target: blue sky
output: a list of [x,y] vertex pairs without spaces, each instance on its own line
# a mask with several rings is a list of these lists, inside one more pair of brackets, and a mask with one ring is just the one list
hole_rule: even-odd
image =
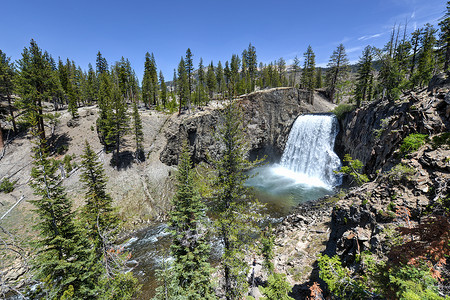
[[200,56],[206,63],[230,60],[232,53],[240,54],[251,42],[256,48],[258,60],[267,63],[282,57],[289,62],[297,55],[301,58],[309,43],[316,54],[316,63],[320,66],[325,66],[333,50],[342,42],[346,48],[350,61],[357,61],[363,48],[369,44],[380,47],[386,43],[392,26],[408,20],[410,32],[426,23],[437,24],[445,9],[446,0],[345,0],[321,1],[307,0],[249,1],[243,0],[173,1],[114,1],[81,0],[75,1],[23,0],[1,0],[0,37],[0,49],[14,60],[19,59],[23,49],[33,37],[42,49],[46,50],[55,57],[69,58],[86,70],[89,62],[95,65],[95,55],[99,49],[110,64],[124,56],[129,59],[138,76],[142,78],[145,52],[154,52],[158,68],[163,71],[166,80],[171,80],[180,58],[189,46],[194,55],[194,63],[197,67]]

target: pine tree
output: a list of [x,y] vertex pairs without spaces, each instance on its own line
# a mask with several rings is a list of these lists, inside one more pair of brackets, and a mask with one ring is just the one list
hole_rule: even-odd
[[97,77],[99,74],[103,74],[108,72],[108,65],[107,61],[102,55],[100,51],[98,51],[96,61],[96,65]]
[[337,92],[337,88],[343,80],[344,81],[348,77],[349,69],[349,64],[347,56],[345,52],[345,47],[341,43],[331,56],[328,65],[328,71],[326,75],[327,89],[330,100],[334,103],[335,101],[335,93]]
[[232,78],[232,76],[230,66],[228,61],[226,61],[225,64],[224,72],[225,86],[227,91],[230,92],[230,85]]
[[119,224],[119,220],[112,206],[113,201],[111,197],[106,191],[107,178],[101,163],[98,159],[96,154],[92,149],[86,140],[84,151],[82,155],[82,173],[79,180],[83,183],[83,187],[86,191],[85,195],[86,203],[83,208],[83,220],[85,221],[89,236],[94,246],[94,249],[97,259],[104,255],[107,248],[107,237],[114,237],[112,233],[116,232],[116,229]]
[[89,103],[92,103],[93,101],[97,101],[97,87],[96,89],[97,84],[97,80],[96,75],[93,68],[91,64],[89,62],[88,69],[87,79],[86,86],[86,98]]
[[215,75],[217,84],[217,88],[219,93],[223,93],[224,87],[224,73],[222,65],[220,61],[219,61],[217,66],[215,70]]
[[113,84],[111,92],[111,99],[110,108],[107,112],[106,129],[106,133],[105,140],[107,145],[113,145],[115,148],[115,155],[114,162],[116,166],[119,166],[119,159],[120,147],[123,142],[123,138],[126,133],[128,133],[129,127],[129,120],[127,112],[127,106],[125,100],[121,94],[119,89],[118,84]]
[[152,52],[150,59],[150,77],[151,85],[150,101],[153,105],[157,105],[158,103],[158,89],[159,91],[158,76],[156,62],[153,54]]
[[[113,201],[111,197],[106,191],[107,178],[101,163],[98,159],[96,154],[92,149],[90,145],[86,141],[82,159],[82,172],[80,179],[86,192],[85,195],[86,203],[82,209],[83,213],[83,219],[86,229],[88,237],[93,246],[93,258],[90,259],[95,262],[94,268],[97,272],[95,286],[98,290],[89,297],[83,299],[132,299],[139,288],[138,281],[131,273],[125,262],[126,253],[121,254],[120,250],[114,249],[113,243],[117,237],[120,221],[112,204]],[[101,268],[97,265],[101,263]]]
[[317,68],[316,75],[315,84],[315,88],[318,88],[319,89],[323,87],[322,69],[323,68]]
[[424,28],[421,30],[420,41],[420,51],[418,57],[417,67],[417,71],[411,79],[413,88],[417,86],[422,87],[428,84],[432,77],[435,64],[434,55],[434,48],[436,44],[436,40],[435,35],[436,31],[431,24],[426,24]]
[[232,97],[236,96],[237,91],[237,87],[239,79],[239,70],[241,66],[241,61],[238,55],[234,54],[233,53],[231,60],[230,66],[231,70],[231,75],[232,81],[231,79],[232,87]]
[[20,96],[20,101],[18,101],[18,107],[24,110],[25,117],[29,122],[33,120],[42,141],[45,141],[45,136],[44,119],[46,116],[43,111],[43,102],[49,99],[54,88],[53,73],[52,66],[42,51],[34,40],[31,40],[29,48],[23,48],[22,57],[18,62],[17,87],[17,92]]
[[254,46],[250,43],[246,52],[245,60],[246,62],[246,66],[248,69],[248,74],[250,82],[250,91],[254,91],[257,72],[257,61],[256,50]]
[[410,80],[413,76],[416,65],[417,55],[419,50],[420,42],[421,29],[416,29],[411,35],[410,46],[411,44],[412,50],[410,66],[409,76]]
[[292,86],[295,87],[296,85],[297,79],[297,75],[300,71],[300,61],[298,57],[299,56],[295,56],[292,67],[294,74],[293,83],[292,81]]
[[285,86],[286,84],[286,63],[284,59],[283,58],[279,58],[279,59],[277,62],[277,69],[279,77],[279,82],[280,86]]
[[151,103],[150,97],[151,93],[151,83],[152,85],[151,78],[151,65],[150,54],[147,52],[145,56],[144,71],[144,73],[142,83],[142,95],[143,101],[146,107],[149,108]]
[[207,98],[205,90],[205,80],[206,82],[204,69],[202,57],[200,60],[198,70],[198,75],[197,92],[197,96],[195,100],[197,105],[201,105],[201,103],[206,102],[207,102]]
[[167,88],[163,74],[161,70],[160,71],[159,75],[160,87],[160,96],[162,104],[164,109],[166,108],[167,100]]
[[[60,299],[64,292],[72,290],[76,298],[87,299],[96,294],[96,279],[98,275],[95,261],[84,237],[74,222],[74,215],[71,202],[68,198],[57,174],[58,166],[49,159],[45,141],[41,140],[39,130],[36,126],[32,133],[37,140],[33,149],[34,166],[31,173],[32,180],[29,184],[40,199],[29,201],[37,207],[35,211],[39,217],[39,221],[35,226],[39,233],[38,246],[40,250],[35,259],[34,264],[36,279],[44,282],[47,293],[47,299]],[[32,122],[37,123],[36,115]]]
[[249,248],[254,242],[251,237],[257,230],[256,224],[258,217],[256,212],[258,208],[257,202],[249,196],[248,189],[244,184],[248,177],[246,170],[255,165],[245,159],[246,152],[245,147],[245,138],[242,133],[242,114],[238,109],[235,103],[231,103],[225,107],[223,115],[224,120],[218,138],[223,147],[219,159],[215,164],[217,172],[214,185],[215,193],[212,205],[212,213],[216,215],[215,227],[224,246],[221,266],[225,282],[224,287],[226,299],[241,299],[247,289],[247,276],[249,267],[245,261],[245,254],[244,250]]
[[217,80],[216,82],[216,77],[215,75],[213,62],[211,60],[211,64],[208,67],[206,75],[206,82],[209,93],[209,97],[211,101],[212,100],[214,91],[216,90]]
[[171,249],[171,253],[174,259],[173,268],[177,284],[180,288],[183,295],[189,299],[214,299],[215,297],[210,278],[211,268],[208,261],[209,257],[210,247],[206,238],[207,228],[205,210],[206,208],[197,191],[194,182],[192,164],[190,158],[189,147],[185,141],[182,151],[178,167],[176,193],[173,199],[173,208],[170,214],[169,224],[172,230],[173,242]]
[[111,141],[107,139],[109,128],[109,117],[112,113],[112,92],[111,94],[112,86],[112,81],[109,72],[106,71],[102,73],[98,73],[98,86],[99,86],[97,94],[99,111],[99,116],[96,122],[97,127],[97,131],[100,141],[105,147],[108,151],[112,146]]
[[362,56],[360,59],[358,65],[358,73],[356,85],[355,94],[356,103],[357,107],[360,107],[362,101],[368,100],[371,96],[370,89],[373,76],[372,71],[372,47],[368,46],[363,50]]
[[267,286],[261,288],[262,292],[265,297],[262,297],[261,300],[295,300],[287,294],[292,290],[286,278],[286,274],[274,273],[268,277]]
[[14,132],[17,132],[17,128],[14,113],[14,108],[12,104],[12,96],[14,89],[15,70],[14,69],[13,63],[10,62],[10,58],[6,57],[6,54],[0,50],[0,99],[6,98],[8,105],[8,110],[11,120]]
[[181,110],[183,106],[184,107],[188,104],[189,90],[187,74],[185,67],[185,63],[183,58],[182,56],[178,67],[178,75],[177,84],[178,90],[179,110],[179,114],[181,114]]
[[135,157],[140,161],[141,161],[145,160],[144,149],[143,145],[144,137],[142,129],[143,128],[142,123],[138,109],[136,101],[134,102],[133,103],[133,112],[132,116],[133,120],[133,130],[136,148],[135,153]]
[[192,74],[194,69],[193,68],[193,55],[189,47],[186,52],[185,63],[185,67],[187,75],[188,81],[189,91],[188,106],[190,106],[190,102],[192,97],[193,83],[193,76]]
[[315,55],[313,51],[311,46],[308,46],[307,50],[304,54],[304,59],[305,59],[304,63],[303,72],[301,79],[302,87],[307,90],[311,92],[311,97],[310,101],[312,104],[313,97],[312,92],[314,91],[315,83]]
[[446,10],[445,14],[439,23],[440,28],[440,32],[439,39],[440,37],[441,50],[444,61],[444,72],[448,71],[449,70],[450,60],[450,1],[447,1]]
[[406,63],[407,56],[405,52],[410,51],[404,47],[407,46],[405,38],[403,42],[399,41],[400,25],[396,28],[395,26],[392,30],[390,41],[385,46],[383,50],[375,49],[375,51],[381,64],[379,75],[380,82],[383,89],[383,97],[386,97],[390,101],[394,101],[398,99],[402,89],[404,88],[406,83],[405,79],[407,70],[406,69],[407,61]]

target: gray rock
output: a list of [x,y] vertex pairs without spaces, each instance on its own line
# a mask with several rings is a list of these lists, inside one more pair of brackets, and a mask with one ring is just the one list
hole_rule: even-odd
[[[314,106],[309,103],[310,97],[309,92],[291,88],[280,88],[257,92],[242,96],[238,103],[243,110],[243,117],[244,129],[247,139],[249,160],[265,157],[266,156],[275,161],[279,159],[284,149],[292,124],[299,115],[305,113],[329,111],[332,106],[323,104],[324,101],[315,100]],[[160,156],[160,160],[167,165],[175,165],[178,161],[178,156],[183,140],[189,141],[192,158],[194,163],[216,159],[221,147],[215,136],[222,122],[221,113],[221,108],[212,109],[207,107],[205,111],[189,115],[174,116],[170,120],[169,128],[166,135],[168,141]]]

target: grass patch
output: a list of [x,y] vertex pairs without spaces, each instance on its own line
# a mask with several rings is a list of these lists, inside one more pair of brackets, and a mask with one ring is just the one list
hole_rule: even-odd
[[389,172],[388,174],[388,178],[393,181],[409,180],[411,176],[413,176],[416,172],[416,170],[408,166],[402,164],[398,164],[392,168]]
[[0,192],[7,193],[11,193],[14,189],[16,187],[14,187],[17,181],[18,180],[12,181],[10,181],[8,177],[7,179],[6,176],[0,183]]
[[433,148],[437,148],[445,145],[448,146],[450,145],[450,132],[446,132],[444,133],[443,133],[434,137],[433,136],[432,142]]
[[334,113],[338,119],[338,120],[342,120],[345,116],[348,113],[354,110],[355,106],[351,104],[340,104],[331,112]]
[[418,150],[421,146],[425,144],[428,138],[428,136],[424,134],[414,133],[415,134],[411,134],[404,138],[402,143],[400,147],[400,151],[403,153],[410,153]]

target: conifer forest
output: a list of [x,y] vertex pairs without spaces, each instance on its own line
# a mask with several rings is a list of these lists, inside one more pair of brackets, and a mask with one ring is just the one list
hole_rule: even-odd
[[368,45],[359,49],[359,61],[351,61],[344,42],[327,49],[329,56],[327,64],[319,64],[311,44],[292,59],[260,60],[254,42],[217,61],[202,60],[202,54],[186,43],[186,51],[173,58],[174,70],[165,74],[152,50],[142,54],[143,74],[136,72],[126,54],[117,61],[109,61],[101,51],[92,54],[92,62],[86,66],[41,48],[39,37],[29,40],[16,60],[0,48],[0,299],[153,299],[157,300],[244,299],[286,300],[296,299],[450,299],[450,0],[436,23],[416,27],[404,20],[391,25],[382,47]]

